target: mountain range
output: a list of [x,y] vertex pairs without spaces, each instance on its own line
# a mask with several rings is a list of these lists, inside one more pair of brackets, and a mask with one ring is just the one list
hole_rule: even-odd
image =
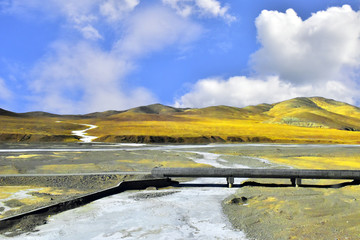
[[94,141],[115,142],[177,143],[241,142],[283,142],[288,143],[292,142],[307,143],[360,143],[360,108],[346,103],[320,97],[302,97],[271,104],[262,104],[241,108],[225,106],[214,106],[203,108],[176,108],[159,104],[138,107],[123,111],[111,111],[99,112],[81,115],[60,115],[43,112],[14,113],[0,108],[0,142],[27,142],[78,141],[77,137],[72,135],[71,131],[85,128],[82,124],[91,124],[99,126],[87,134],[99,137]]

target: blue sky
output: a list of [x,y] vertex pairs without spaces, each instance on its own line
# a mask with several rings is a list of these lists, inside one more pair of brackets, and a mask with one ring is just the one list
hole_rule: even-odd
[[237,1],[203,0],[85,0],[0,0],[0,107],[17,112],[22,112],[39,110],[57,113],[85,113],[112,109],[121,110],[146,104],[159,103],[180,107],[204,107],[214,105],[227,105],[240,107],[263,103],[272,103],[300,96],[322,96],[360,105],[360,73],[360,0],[346,1],[241,0]]

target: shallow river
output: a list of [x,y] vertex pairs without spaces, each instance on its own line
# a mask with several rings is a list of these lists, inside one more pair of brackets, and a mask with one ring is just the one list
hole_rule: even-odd
[[[222,211],[221,202],[228,196],[235,192],[236,188],[229,189],[225,187],[226,182],[225,178],[209,178],[207,179],[197,179],[187,183],[191,186],[195,184],[204,184],[204,187],[186,187],[160,190],[130,191],[122,193],[98,200],[82,207],[51,216],[48,223],[37,228],[37,232],[27,233],[11,239],[246,239],[243,233],[232,228]],[[144,147],[148,149],[189,152],[196,153],[198,157],[192,160],[201,163],[206,163],[218,167],[247,167],[242,165],[231,163],[221,157],[221,155],[195,150],[201,146],[166,146],[164,147]],[[244,179],[235,179],[237,184]],[[210,184],[224,184],[216,187]],[[137,149],[145,149],[138,145]],[[131,145],[132,150],[136,149]]]

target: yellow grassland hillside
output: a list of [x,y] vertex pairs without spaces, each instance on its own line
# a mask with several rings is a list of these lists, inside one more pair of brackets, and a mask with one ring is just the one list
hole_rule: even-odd
[[[117,142],[175,143],[239,142],[270,142],[293,143],[335,143],[356,144],[360,143],[360,108],[345,103],[320,97],[303,98],[296,98],[273,104],[263,104],[241,108],[225,106],[215,106],[198,109],[182,109],[156,104],[135,108],[125,111],[111,111],[74,116],[69,116],[38,114],[26,115],[18,114],[14,116],[3,114],[0,118],[2,125],[0,129],[0,140],[4,141],[4,135],[9,134],[39,134],[51,136],[56,135],[71,136],[71,131],[85,128],[77,124],[85,123],[99,126],[87,133],[99,138],[94,141]],[[78,141],[74,137],[66,141]]]
[[[100,119],[94,119],[92,123],[98,125],[97,129],[91,130],[89,134],[99,136],[101,141],[125,141],[140,142],[145,141],[152,142],[151,138],[145,136],[152,136],[154,142],[195,142],[200,141],[217,142],[223,140],[227,142],[266,142],[307,143],[347,143],[351,144],[360,143],[360,119],[360,109],[345,103],[318,97],[311,98],[297,98],[273,104],[264,104],[242,108],[223,106],[216,106],[199,109],[174,109],[159,105],[152,105],[142,108],[143,112],[139,108]],[[144,136],[141,139],[135,136]],[[167,110],[161,111],[162,107]]]

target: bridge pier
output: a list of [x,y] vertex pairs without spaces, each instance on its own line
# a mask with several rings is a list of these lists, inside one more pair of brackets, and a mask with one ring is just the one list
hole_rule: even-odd
[[154,168],[151,172],[154,177],[162,178],[167,177],[190,177],[194,178],[203,177],[226,178],[228,187],[231,188],[234,183],[234,178],[273,178],[290,179],[292,186],[300,187],[302,183],[302,179],[350,179],[356,181],[360,181],[360,170],[327,170],[305,169],[259,169],[237,168]]
[[292,186],[299,187],[300,184],[301,186],[302,180],[301,178],[300,178],[291,178],[291,182]]
[[234,177],[228,177],[226,178],[227,182],[228,188],[232,188],[232,187],[234,183]]

